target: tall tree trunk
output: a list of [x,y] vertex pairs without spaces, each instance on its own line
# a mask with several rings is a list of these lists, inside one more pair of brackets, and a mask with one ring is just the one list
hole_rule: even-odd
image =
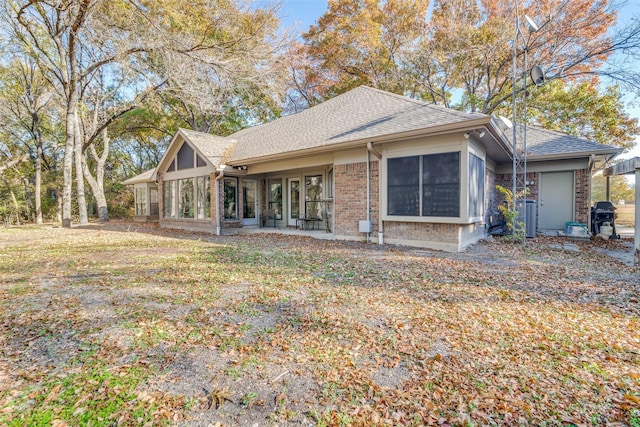
[[42,216],[41,197],[42,162],[43,154],[43,145],[38,113],[34,111],[32,114],[32,120],[37,149],[36,156],[34,163],[35,177],[35,192],[34,196],[35,212],[35,220],[36,224],[42,224],[43,222]]
[[99,156],[94,144],[89,145],[90,152],[96,163],[96,174],[95,179],[83,157],[83,169],[84,176],[88,183],[96,200],[100,222],[108,222],[109,218],[106,197],[104,191],[104,176],[105,166],[109,153],[109,146],[110,142],[106,128],[102,130],[103,150],[102,155]]
[[79,213],[79,225],[88,225],[88,219],[87,206],[85,192],[85,186],[83,168],[83,157],[82,152],[83,140],[81,136],[80,124],[76,108],[75,112],[74,129],[74,153],[76,176],[76,185],[77,201]]
[[74,93],[70,96],[66,111],[66,126],[65,145],[63,165],[62,215],[62,227],[71,227],[71,209],[72,187],[72,178],[74,154],[74,141],[75,123],[77,104],[77,92],[73,90]]
[[43,147],[41,138],[39,138],[37,144],[37,156],[35,160],[35,192],[34,196],[35,206],[35,216],[36,224],[42,224],[43,222],[41,200],[41,191],[42,169],[42,165]]

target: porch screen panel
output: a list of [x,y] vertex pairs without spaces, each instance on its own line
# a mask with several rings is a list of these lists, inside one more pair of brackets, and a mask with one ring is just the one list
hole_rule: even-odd
[[149,194],[149,202],[150,210],[149,215],[156,216],[159,214],[158,199],[158,189],[156,188],[151,188]]
[[205,219],[210,218],[210,187],[209,183],[210,179],[207,175],[207,177],[197,177],[197,219]]
[[323,184],[322,175],[317,175],[313,176],[305,176],[305,215],[308,217],[321,218],[323,217],[322,206]]
[[257,185],[256,181],[243,180],[243,218],[248,219],[252,219],[256,218],[256,210],[255,210],[257,195]]
[[271,179],[269,182],[269,209],[273,210],[276,219],[282,219],[282,179]]
[[179,218],[192,219],[194,218],[194,180],[195,179],[191,178],[179,180],[179,209],[178,214]]
[[484,192],[485,170],[484,160],[473,154],[469,154],[469,217],[481,217],[484,213]]
[[460,217],[460,152],[447,153],[435,154],[422,156],[423,165],[422,172],[422,193],[423,197],[422,206],[422,216],[449,217]]
[[136,215],[147,215],[146,191],[146,187],[137,187],[135,196],[136,208]]
[[388,178],[388,215],[415,216],[420,216],[420,156],[410,156],[412,157],[392,158],[387,160]]
[[176,183],[175,179],[170,181],[165,181],[163,184],[163,218],[176,218],[176,207],[177,203],[176,196]]
[[290,181],[290,208],[291,212],[290,213],[290,217],[296,219],[300,217],[300,183],[299,179]]
[[224,177],[224,219],[237,219],[238,217],[237,198],[238,200],[238,182],[237,178],[233,177]]

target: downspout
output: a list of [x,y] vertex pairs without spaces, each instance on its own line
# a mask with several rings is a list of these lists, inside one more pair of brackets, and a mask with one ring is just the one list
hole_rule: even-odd
[[[370,154],[373,153],[378,159],[380,163],[382,158],[381,153],[377,152],[373,147],[373,143],[369,142],[367,144],[367,220],[371,224],[370,190]],[[382,217],[380,213],[380,205],[379,207],[378,218],[379,222],[378,227],[378,244],[384,244],[384,234]],[[380,173],[381,167],[379,164],[378,171],[378,179],[380,180]],[[379,190],[378,195],[379,199],[381,193]],[[370,233],[368,233],[368,241],[370,236]]]
[[220,206],[220,198],[219,183],[224,176],[224,170],[227,166],[221,163],[216,170],[218,174],[215,179],[215,186],[216,192],[215,190],[216,210],[216,235],[221,236],[221,218],[219,210]]

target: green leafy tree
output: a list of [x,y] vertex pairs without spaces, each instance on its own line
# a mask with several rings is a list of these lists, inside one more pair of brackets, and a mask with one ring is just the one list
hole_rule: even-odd
[[532,122],[546,128],[560,131],[572,135],[581,137],[604,144],[625,148],[631,148],[634,144],[633,136],[640,134],[640,128],[637,118],[632,118],[624,110],[619,86],[608,86],[602,92],[598,90],[597,81],[585,81],[570,85],[561,80],[554,80],[532,92],[530,98],[528,112]]
[[592,178],[592,189],[591,191],[592,203],[599,201],[609,200],[616,204],[621,200],[627,202],[631,202],[635,200],[635,191],[634,186],[630,185],[626,178],[623,176],[609,176],[609,197],[607,198],[606,190],[607,178],[600,173]]

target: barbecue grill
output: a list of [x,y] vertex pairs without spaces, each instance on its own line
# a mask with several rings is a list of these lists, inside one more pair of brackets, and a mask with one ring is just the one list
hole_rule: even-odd
[[609,238],[619,238],[616,231],[615,224],[615,206],[609,201],[598,201],[591,209],[591,230],[594,236],[597,236],[600,232],[600,230],[604,223],[609,223],[613,230],[613,234]]

